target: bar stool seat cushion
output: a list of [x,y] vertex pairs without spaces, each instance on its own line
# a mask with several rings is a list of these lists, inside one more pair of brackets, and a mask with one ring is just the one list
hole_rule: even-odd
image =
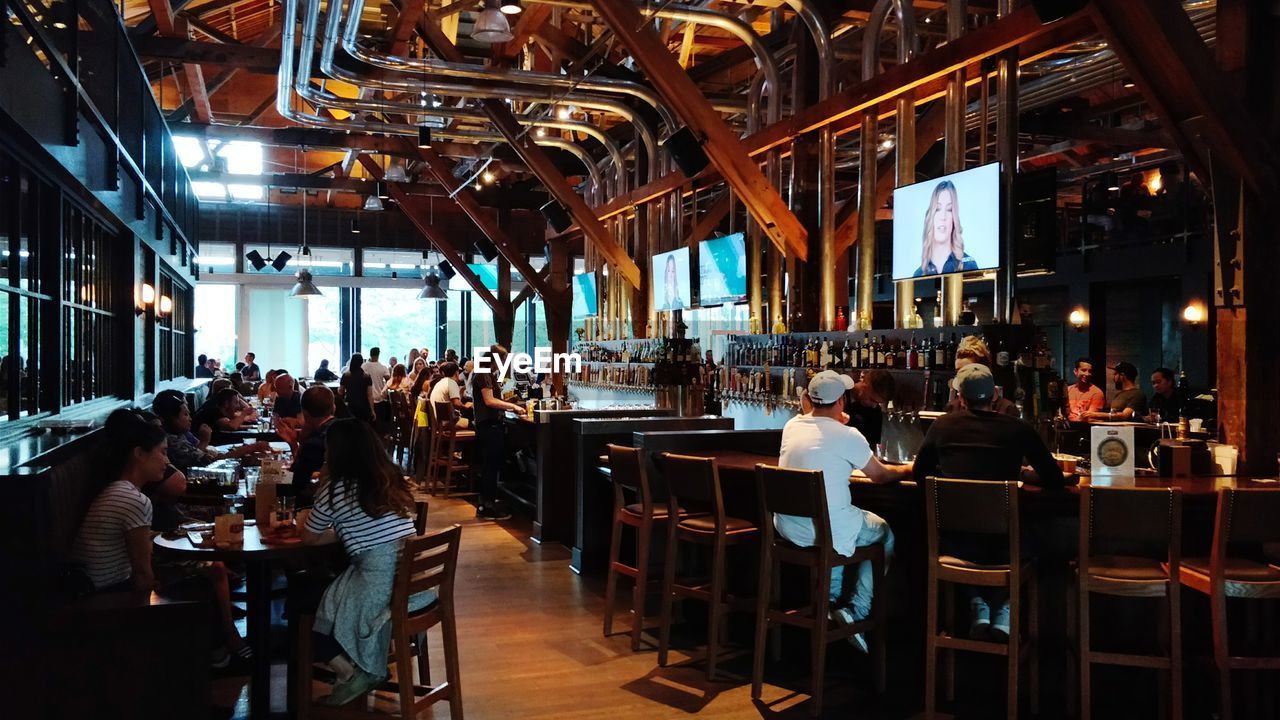
[[[1225,574],[1225,594],[1230,597],[1241,597],[1256,598],[1269,597],[1273,598],[1280,597],[1280,569],[1275,566],[1240,558],[1228,557],[1226,561]],[[1181,579],[1183,583],[1207,595],[1210,591],[1210,560],[1206,557],[1184,558],[1181,563]]]
[[[654,519],[658,520],[667,518],[669,514],[667,503],[654,502],[653,505]],[[643,514],[643,503],[633,503],[623,507],[621,512],[640,518]],[[681,511],[681,517],[687,517],[688,513]]]
[[[1011,567],[1007,564],[984,564],[949,555],[940,555],[938,559],[939,579],[956,583],[996,587],[1007,586]],[[1023,561],[1022,566],[1023,582],[1034,576],[1034,561]]]
[[954,556],[948,555],[940,555],[937,562],[944,567],[958,569],[997,572],[1007,572],[1011,569],[1008,564],[983,564],[974,562]]
[[459,430],[455,432],[455,436],[457,440],[461,441],[475,439],[475,431],[471,430]]
[[1163,597],[1166,593],[1168,580],[1167,563],[1154,559],[1126,556],[1097,555],[1089,558],[1089,586],[1092,591],[1112,595],[1135,597]]
[[[691,532],[713,534],[715,533],[715,517],[708,515],[690,517],[683,520],[678,524],[678,528]],[[727,535],[739,535],[756,532],[758,529],[753,522],[744,519],[725,516],[725,531]]]

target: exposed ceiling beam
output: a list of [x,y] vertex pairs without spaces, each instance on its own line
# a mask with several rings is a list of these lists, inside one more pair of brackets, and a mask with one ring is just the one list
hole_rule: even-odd
[[[391,196],[400,206],[403,213],[432,245],[445,256],[458,274],[462,276],[474,292],[491,310],[496,316],[508,317],[510,302],[499,303],[492,293],[485,287],[482,280],[471,270],[466,261],[451,241],[430,222],[429,213],[425,213],[420,201],[409,195],[403,190],[401,183],[386,183]],[[370,156],[364,155],[359,160],[369,174],[378,180],[382,180],[383,170]]]
[[259,48],[239,44],[233,45],[189,40],[179,37],[141,37],[132,39],[133,47],[140,58],[166,61],[241,68],[257,74],[275,74],[279,71],[280,53],[279,49]]
[[548,19],[553,9],[551,5],[539,3],[535,5],[531,3],[524,8],[511,30],[513,39],[495,49],[491,64],[503,66],[512,62],[518,57],[535,33]]
[[807,231],[766,178],[720,115],[675,60],[631,0],[592,0],[592,5],[606,21],[664,99],[694,134],[703,140],[706,154],[737,194],[767,236],[790,256],[803,260],[808,256]]
[[425,5],[425,0],[402,0],[398,4],[398,15],[394,24],[388,32],[388,36],[390,47],[390,56],[404,56],[408,48],[409,42],[416,25],[422,15]]
[[1166,148],[1172,146],[1172,138],[1161,128],[1150,125],[1141,128],[1105,127],[1091,123],[1078,123],[1053,121],[1042,118],[1025,118],[1019,121],[1020,132],[1031,135],[1067,138],[1119,148]]
[[[526,281],[526,284],[513,299],[512,304],[514,310],[518,309],[522,303],[532,297],[535,291],[532,283]],[[539,281],[544,284],[549,281],[550,273],[550,265],[546,266],[536,274]]]
[[[282,18],[278,18],[247,47],[262,48],[273,42],[279,37],[282,27]],[[226,85],[242,68],[232,67],[224,70],[207,83],[207,94],[210,98]],[[193,111],[195,104],[192,98],[188,98],[181,107],[167,118],[168,122],[172,123],[184,121]]]
[[[504,229],[482,209],[476,195],[469,187],[465,187],[454,175],[454,164],[429,148],[418,149],[418,154],[439,183],[454,196],[454,200],[471,219],[476,226],[493,244],[501,255],[532,285],[537,292],[545,297],[551,294],[550,288],[537,277],[536,272]],[[506,189],[499,190],[505,194]]]
[[[187,93],[193,100],[192,114],[201,122],[211,122],[212,112],[200,64],[184,62],[183,69]],[[156,22],[157,28],[161,35],[189,39],[189,28],[185,19],[176,18],[169,0],[147,0]]]
[[[345,192],[367,195],[373,190],[373,183],[363,178],[319,176],[311,173],[279,173],[263,175],[234,174],[193,169],[187,171],[192,180],[228,184]],[[547,199],[543,193],[515,190],[503,190],[503,200],[513,208],[535,211]],[[426,197],[449,197],[449,192],[436,183],[399,183],[403,192],[410,195]],[[488,206],[496,203],[497,196],[484,193],[477,196],[476,202]]]
[[[573,189],[552,161],[520,124],[504,101],[490,98],[482,101],[481,106],[496,128],[557,201],[563,205],[582,229],[586,238],[616,270],[633,287],[640,287],[641,275],[638,266],[618,244],[593,211]],[[463,54],[441,29],[437,20],[427,11],[427,16],[419,24],[419,30],[433,51],[444,60],[451,62],[466,62]]]
[[730,211],[733,205],[733,192],[724,192],[702,215],[691,229],[686,239],[686,245],[691,247],[696,243],[708,238],[721,223]]

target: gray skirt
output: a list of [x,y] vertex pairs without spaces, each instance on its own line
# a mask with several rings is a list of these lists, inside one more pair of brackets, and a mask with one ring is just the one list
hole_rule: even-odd
[[[330,584],[324,593],[314,623],[314,631],[333,636],[353,663],[375,677],[387,678],[387,662],[391,639],[390,603],[397,561],[404,541],[398,540],[378,545],[351,557],[349,567]],[[409,601],[410,611],[419,610],[435,601],[439,595],[434,589],[412,595]]]

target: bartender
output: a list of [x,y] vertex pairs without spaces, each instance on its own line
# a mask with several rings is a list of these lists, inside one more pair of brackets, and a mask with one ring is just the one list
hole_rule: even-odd
[[1161,367],[1155,370],[1151,376],[1153,395],[1149,403],[1149,414],[1146,419],[1151,422],[1168,422],[1175,421],[1184,414],[1186,405],[1186,398],[1176,386],[1173,373],[1170,369]]
[[[964,337],[957,349],[954,367],[957,372],[968,365],[977,364],[985,365],[989,370],[993,368],[992,356],[988,347],[976,334]],[[1003,396],[1001,387],[997,384],[995,397],[992,403],[992,411],[1020,419],[1021,414],[1019,409],[1014,402]],[[954,397],[946,407],[944,412],[951,413],[960,410],[964,407],[960,394],[956,393]]]
[[[881,443],[883,419],[882,405],[893,399],[895,392],[895,383],[891,374],[883,370],[873,369],[863,371],[859,379],[846,394],[843,417],[845,424],[858,430],[867,440],[873,448]],[[801,392],[802,413],[807,414],[812,412],[813,406],[806,393]]]

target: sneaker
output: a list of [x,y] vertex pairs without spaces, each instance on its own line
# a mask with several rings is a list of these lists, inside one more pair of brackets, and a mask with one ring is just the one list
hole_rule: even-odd
[[1008,642],[1010,633],[1010,606],[1008,601],[1005,601],[997,611],[990,627],[992,641],[999,642]]
[[482,519],[493,520],[506,520],[512,518],[511,514],[504,509],[499,504],[481,505],[477,510],[477,517]]
[[[856,616],[852,609],[847,607],[839,607],[829,611],[829,619],[841,626],[847,626],[860,621]],[[869,647],[863,633],[855,633],[848,638],[849,643],[856,649],[865,654],[869,654]]]
[[342,706],[366,694],[378,685],[379,679],[360,668],[356,667],[352,678],[346,682],[340,683],[335,686],[333,692],[322,701],[326,704],[332,706]]
[[989,606],[982,598],[973,598],[970,603],[971,614],[970,619],[969,637],[975,640],[986,641],[990,639],[991,622]]

